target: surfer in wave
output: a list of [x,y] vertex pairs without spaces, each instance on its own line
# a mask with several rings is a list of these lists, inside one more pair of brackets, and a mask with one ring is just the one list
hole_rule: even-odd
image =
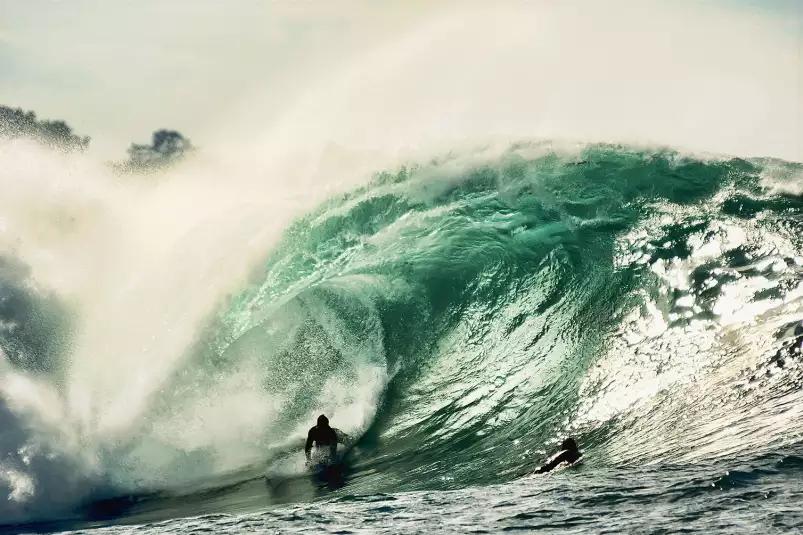
[[558,466],[564,463],[571,465],[582,459],[582,454],[579,450],[577,443],[573,438],[566,438],[561,445],[561,451],[550,459],[547,463],[537,469],[534,473],[539,474],[549,472]]
[[317,425],[311,428],[309,431],[305,446],[305,453],[308,465],[312,463],[312,448],[314,443],[317,449],[328,448],[328,461],[333,462],[336,460],[337,448],[338,443],[344,444],[348,438],[346,434],[337,429],[330,426],[328,418],[324,415],[320,415],[317,420]]

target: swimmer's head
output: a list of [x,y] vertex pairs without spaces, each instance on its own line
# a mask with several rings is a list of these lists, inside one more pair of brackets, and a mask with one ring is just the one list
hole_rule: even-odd
[[328,418],[324,415],[320,415],[317,420],[317,425],[320,427],[324,428],[329,427],[329,422]]
[[562,450],[574,451],[578,451],[578,446],[576,442],[573,438],[567,438],[562,442],[561,447]]

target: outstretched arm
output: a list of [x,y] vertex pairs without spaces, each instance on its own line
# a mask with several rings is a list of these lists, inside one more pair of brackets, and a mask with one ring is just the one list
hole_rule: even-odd
[[548,472],[552,470],[556,467],[563,462],[571,462],[572,457],[571,452],[564,450],[559,454],[554,457],[544,465],[538,468],[535,473],[539,474]]
[[352,441],[352,437],[338,429],[335,428],[334,430],[337,438],[337,442],[342,444],[346,444],[348,442]]

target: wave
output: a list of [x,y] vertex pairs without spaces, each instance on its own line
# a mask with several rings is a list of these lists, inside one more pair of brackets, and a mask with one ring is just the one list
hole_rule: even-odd
[[[560,150],[547,143],[519,143],[501,153],[453,154],[395,172],[378,174],[369,184],[333,198],[291,224],[243,289],[229,298],[196,334],[177,365],[153,371],[158,383],[123,432],[103,433],[98,424],[110,406],[92,406],[101,416],[89,421],[70,415],[68,382],[83,361],[72,359],[65,334],[77,328],[68,303],[30,284],[24,269],[16,268],[0,281],[3,356],[2,411],[4,424],[0,477],[10,498],[0,509],[4,522],[62,516],[99,500],[118,496],[194,492],[260,477],[268,470],[300,471],[300,440],[319,412],[327,413],[335,426],[362,438],[355,452],[353,492],[382,492],[498,483],[528,474],[550,447],[569,433],[579,440],[593,466],[653,463],[676,464],[727,456],[758,455],[799,442],[800,350],[803,339],[802,232],[803,199],[792,187],[803,173],[802,165],[778,160],[690,156],[671,151],[596,144]],[[136,389],[138,377],[129,377],[125,389]]]

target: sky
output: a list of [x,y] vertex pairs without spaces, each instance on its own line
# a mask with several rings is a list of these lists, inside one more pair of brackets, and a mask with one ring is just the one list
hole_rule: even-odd
[[[0,104],[34,110],[40,118],[65,119],[78,134],[93,136],[92,150],[106,157],[122,157],[129,142],[147,142],[153,129],[176,128],[201,145],[213,143],[218,126],[248,119],[268,121],[309,84],[363,54],[425,22],[453,2],[329,0],[229,0],[225,2],[191,2],[187,0],[0,0]],[[720,2],[724,9],[771,21],[782,31],[796,36],[799,49],[803,49],[803,0],[736,0]]]
[[35,110],[40,117],[63,118],[79,133],[93,135],[93,146],[101,145],[102,152],[121,151],[132,140],[147,141],[152,130],[165,126],[192,133],[212,128],[209,123],[226,118],[229,108],[258,91],[263,96],[261,106],[278,106],[282,95],[295,90],[293,86],[304,82],[299,64],[313,63],[320,68],[331,58],[342,57],[383,33],[406,23],[412,11],[399,1],[379,6],[374,2],[337,1],[332,2],[232,0],[225,2],[193,2],[185,0],[0,0],[0,104]]

